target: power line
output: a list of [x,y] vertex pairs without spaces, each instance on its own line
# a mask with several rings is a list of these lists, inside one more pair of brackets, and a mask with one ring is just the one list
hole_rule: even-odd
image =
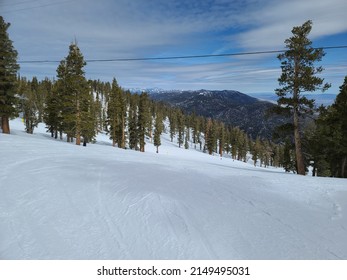
[[[54,2],[43,4],[36,6],[21,8],[5,11],[3,12],[4,14],[9,13],[20,11],[23,11],[35,9],[47,7],[51,6],[58,5],[75,1],[78,1],[76,0],[68,0],[64,1]],[[24,4],[31,1],[27,1],[18,3],[17,4]],[[16,4],[17,3],[14,3],[12,4]]]
[[[180,56],[151,57],[127,58],[102,59],[87,59],[84,61],[88,63],[99,62],[125,62],[140,61],[163,60],[189,59],[207,58],[216,57],[244,56],[251,55],[269,54],[285,52],[287,50],[270,50],[266,51],[244,52],[235,53],[215,54],[192,55]],[[60,61],[54,60],[22,60],[17,62],[22,64],[27,63],[60,63]],[[336,46],[318,47],[312,49],[342,49],[347,48],[347,45],[343,46]]]
[[0,3],[0,6],[13,6],[25,4],[40,1],[38,0],[27,0],[27,1],[7,3]]

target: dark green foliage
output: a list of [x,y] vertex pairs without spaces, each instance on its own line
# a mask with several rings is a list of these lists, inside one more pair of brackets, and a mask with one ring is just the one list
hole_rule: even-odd
[[286,139],[283,150],[283,156],[282,165],[286,172],[295,172],[296,170],[295,161],[294,144],[288,139]]
[[213,120],[209,118],[206,123],[205,134],[205,145],[207,150],[210,155],[214,152],[216,148],[217,138],[217,131],[215,122],[211,121]]
[[140,151],[143,152],[145,151],[145,138],[147,134],[150,120],[151,122],[150,111],[148,94],[143,92],[140,96],[139,102],[138,117],[138,133],[139,139]]
[[128,120],[129,148],[132,149],[138,150],[139,148],[139,138],[138,117],[138,102],[139,96],[137,95],[134,95],[130,96],[130,102],[128,116]]
[[259,137],[258,136],[255,142],[252,146],[252,151],[251,149],[252,155],[252,159],[254,163],[254,166],[256,166],[257,162],[258,159],[262,158],[263,149],[261,141]]
[[170,134],[170,138],[172,143],[173,141],[174,135],[176,134],[177,122],[177,116],[176,112],[178,111],[172,109],[170,111],[169,118]]
[[51,137],[55,137],[56,140],[58,136],[58,131],[62,137],[63,127],[63,119],[62,115],[63,107],[61,95],[63,90],[62,86],[62,82],[63,81],[59,80],[53,84],[52,89],[48,93],[44,115],[44,120],[48,129],[51,134]]
[[222,123],[219,124],[218,133],[218,138],[219,150],[219,154],[221,158],[223,155],[226,139],[225,141],[225,125]]
[[159,151],[159,147],[161,144],[161,138],[160,138],[163,131],[163,119],[162,114],[158,112],[155,117],[155,122],[154,139],[154,147],[155,145],[157,149],[156,150],[157,154]]
[[9,119],[16,115],[15,105],[17,104],[18,100],[15,95],[16,83],[16,76],[19,69],[19,65],[17,63],[17,52],[14,48],[10,39],[7,31],[10,25],[10,24],[5,22],[2,16],[0,16],[0,115],[1,121],[0,123],[3,133],[10,133]]
[[18,79],[18,92],[20,96],[20,104],[19,106],[20,110],[23,114],[23,118],[27,133],[33,134],[34,128],[38,126],[39,120],[38,101],[37,97],[38,85],[37,80],[35,77],[32,82],[28,81],[24,78]]
[[62,126],[63,131],[67,134],[67,141],[71,142],[74,136],[76,139],[76,144],[80,146],[81,137],[84,137],[84,144],[90,141],[95,135],[95,121],[92,114],[93,100],[92,92],[90,92],[88,83],[84,76],[85,74],[83,68],[86,64],[80,50],[76,44],[72,43],[69,47],[69,54],[60,64],[57,69],[57,74],[58,80],[56,89],[60,98],[59,102],[61,102]]
[[308,135],[308,149],[314,163],[314,171],[317,171],[317,176],[329,176],[347,178],[347,97],[347,77],[346,75],[344,82],[340,88],[340,92],[337,96],[333,105],[327,108],[321,108],[319,117],[315,124],[316,124],[315,130]]
[[125,95],[122,89],[118,85],[116,79],[113,79],[111,92],[109,96],[108,104],[107,109],[108,120],[110,135],[110,139],[113,140],[113,147],[117,143],[119,148],[125,148],[125,143],[126,139],[125,135],[126,117],[126,100]]
[[177,120],[177,127],[178,139],[177,139],[179,147],[180,147],[184,144],[184,140],[185,124],[185,117],[182,111],[180,110],[178,111],[177,112],[177,116],[176,114]]
[[293,36],[285,40],[287,51],[277,57],[281,62],[282,74],[278,80],[281,87],[275,90],[278,97],[278,105],[282,108],[278,108],[280,113],[292,116],[293,120],[293,130],[298,174],[305,175],[305,161],[302,149],[302,125],[300,122],[305,116],[313,114],[314,110],[314,100],[307,99],[303,94],[305,92],[311,92],[320,89],[323,91],[329,88],[330,84],[323,84],[324,79],[317,76],[323,71],[323,67],[315,67],[314,63],[321,60],[324,55],[323,49],[313,49],[311,41],[307,38],[312,28],[312,21],[307,21],[301,26],[293,28],[292,32]]

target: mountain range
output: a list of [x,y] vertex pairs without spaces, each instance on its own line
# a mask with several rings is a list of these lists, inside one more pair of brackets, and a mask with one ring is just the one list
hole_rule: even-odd
[[180,108],[187,113],[195,113],[202,116],[216,119],[222,121],[227,124],[238,127],[246,132],[255,139],[258,136],[265,138],[271,138],[274,128],[284,123],[285,119],[280,116],[274,116],[266,117],[266,111],[275,105],[271,102],[257,99],[237,91],[229,90],[168,90],[170,91],[154,89],[147,91],[153,100],[160,101]]

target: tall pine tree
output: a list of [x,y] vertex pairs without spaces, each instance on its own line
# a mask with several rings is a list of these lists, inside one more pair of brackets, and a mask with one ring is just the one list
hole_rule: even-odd
[[72,43],[69,47],[69,55],[63,60],[62,60],[57,70],[58,82],[60,82],[60,86],[62,107],[63,128],[67,135],[67,141],[71,142],[74,136],[76,139],[76,145],[80,145],[82,134],[87,137],[93,134],[92,131],[95,128],[90,125],[89,116],[90,112],[91,96],[89,90],[88,83],[85,77],[85,73],[83,69],[86,63],[80,50],[76,43]]
[[160,139],[163,129],[163,118],[161,113],[159,112],[157,112],[155,118],[155,122],[154,139],[154,146],[156,146],[156,152],[159,153],[159,147],[161,144],[161,137]]
[[281,62],[282,74],[278,80],[281,87],[275,90],[278,97],[278,112],[292,116],[293,120],[293,127],[297,168],[298,174],[305,175],[305,168],[304,157],[302,149],[302,134],[300,120],[307,115],[313,113],[314,104],[314,100],[307,99],[303,94],[305,92],[311,92],[320,89],[325,90],[330,86],[323,83],[325,79],[315,76],[323,71],[323,67],[315,67],[314,63],[321,60],[324,55],[323,49],[316,49],[312,47],[312,42],[307,38],[312,28],[312,22],[307,20],[303,25],[292,29],[293,36],[285,40],[287,50],[278,56]]
[[0,16],[0,113],[1,123],[2,132],[8,134],[10,133],[9,119],[14,116],[16,112],[15,107],[17,100],[15,94],[16,76],[19,69],[19,65],[17,63],[17,52],[14,48],[7,31],[11,24],[5,22],[2,16]]
[[143,92],[140,96],[139,100],[138,119],[138,134],[139,138],[140,152],[144,152],[145,150],[145,143],[146,145],[145,139],[148,129],[148,124],[151,120],[150,110],[149,105],[149,101],[148,94]]

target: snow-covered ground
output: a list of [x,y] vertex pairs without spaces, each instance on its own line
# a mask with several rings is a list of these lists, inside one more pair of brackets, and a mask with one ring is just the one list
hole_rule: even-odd
[[100,136],[97,143],[86,147],[78,146],[50,138],[42,126],[31,135],[26,134],[22,123],[18,119],[11,122],[11,135],[0,134],[0,259],[347,259],[347,180],[339,179],[305,177],[285,173],[281,170],[260,168],[230,159],[210,156],[194,150],[179,149],[176,144],[170,142],[167,135],[163,135],[160,153],[156,154],[152,144],[146,144],[146,154],[112,147],[106,136]]

